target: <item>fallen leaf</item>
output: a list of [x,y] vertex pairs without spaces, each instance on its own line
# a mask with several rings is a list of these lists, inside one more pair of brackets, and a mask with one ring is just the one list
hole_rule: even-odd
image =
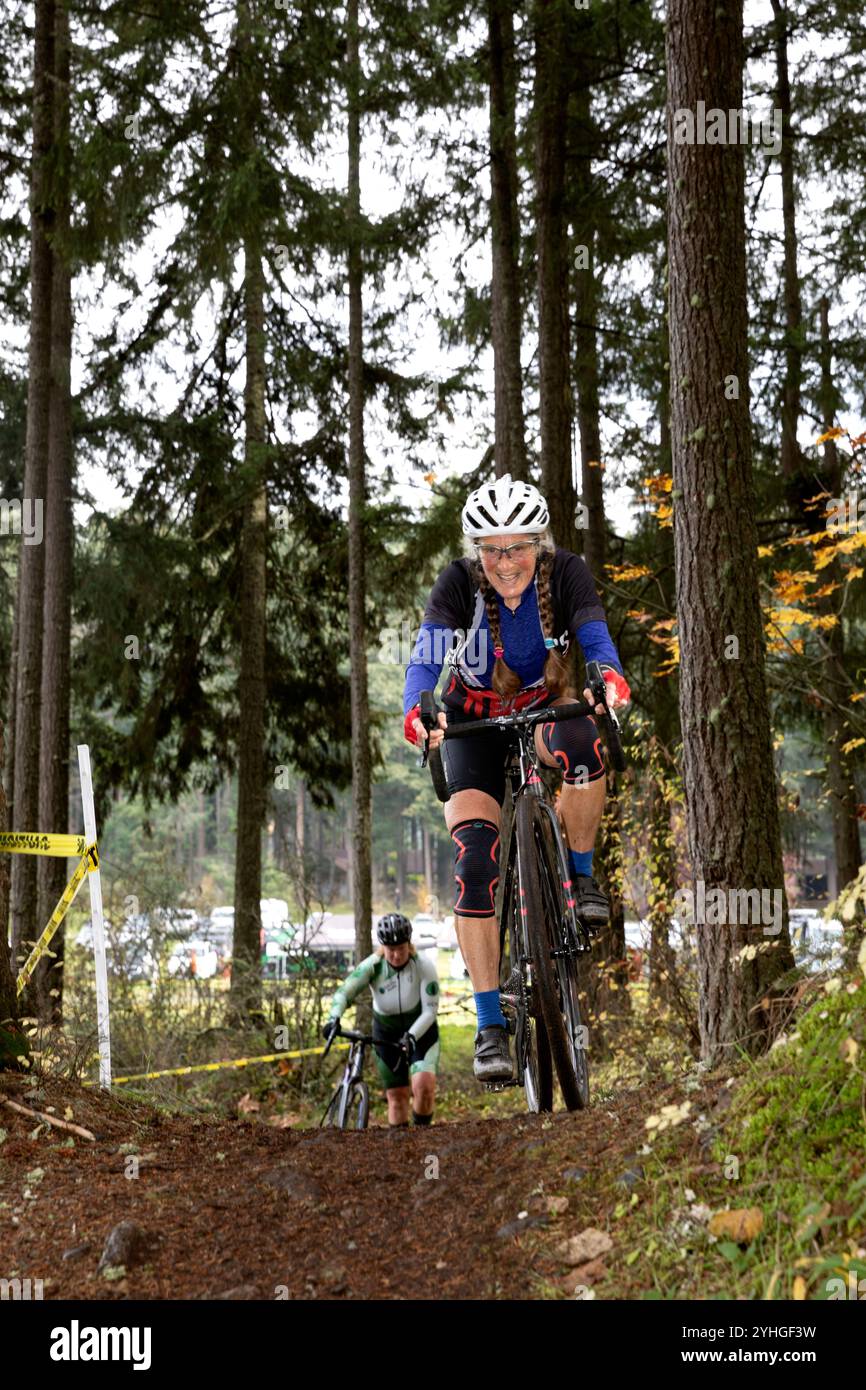
[[764,1220],[762,1210],[758,1208],[728,1210],[716,1213],[710,1218],[708,1230],[715,1236],[726,1236],[738,1244],[746,1244],[754,1240],[763,1228]]
[[261,1108],[260,1102],[252,1099],[248,1091],[237,1101],[237,1110],[241,1113],[251,1113],[259,1111]]
[[805,1279],[798,1274],[793,1281],[792,1297],[794,1301],[804,1301],[806,1298],[807,1285]]

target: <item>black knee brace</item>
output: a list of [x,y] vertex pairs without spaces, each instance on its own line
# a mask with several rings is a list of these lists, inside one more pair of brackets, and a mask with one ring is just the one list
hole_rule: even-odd
[[482,819],[468,819],[455,826],[450,832],[457,850],[455,862],[455,878],[457,895],[454,907],[455,914],[473,917],[489,917],[495,914],[495,891],[499,876],[499,856],[500,844],[499,831],[495,823]]
[[589,715],[582,718],[542,724],[542,741],[562,769],[565,784],[581,786],[593,782],[604,775],[605,770],[601,750],[601,739],[595,722]]

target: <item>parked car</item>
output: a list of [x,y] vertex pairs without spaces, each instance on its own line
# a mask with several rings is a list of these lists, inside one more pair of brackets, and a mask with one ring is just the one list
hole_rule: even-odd
[[469,973],[466,967],[459,946],[453,950],[450,963],[450,978],[454,980],[460,980],[469,979]]
[[202,939],[212,944],[217,951],[221,960],[226,962],[231,960],[233,949],[234,921],[234,908],[230,906],[222,906],[213,909],[208,920],[204,923],[200,934]]
[[186,978],[209,979],[216,975],[220,966],[220,957],[212,942],[201,939],[192,939],[175,945],[167,963],[168,974],[175,978]]
[[427,913],[418,913],[412,919],[412,942],[417,950],[435,949],[438,945],[439,925],[434,917]]
[[[154,980],[158,973],[158,945],[152,933],[150,920],[148,914],[138,914],[118,921],[105,920],[106,965],[109,972],[130,981]],[[93,948],[92,925],[89,918],[76,935],[75,945],[91,952]]]
[[825,919],[817,909],[796,907],[789,911],[789,930],[793,952],[797,963],[806,967],[809,973],[840,968],[843,961],[843,925],[836,919]]

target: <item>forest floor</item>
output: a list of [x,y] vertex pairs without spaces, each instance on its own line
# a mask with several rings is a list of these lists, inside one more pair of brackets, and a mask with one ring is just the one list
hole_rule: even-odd
[[[639,1179],[645,1115],[673,1098],[674,1087],[663,1083],[639,1094],[625,1092],[582,1113],[456,1121],[392,1132],[382,1125],[360,1132],[275,1128],[256,1119],[217,1120],[168,1115],[68,1083],[42,1082],[33,1096],[31,1083],[8,1074],[0,1078],[0,1097],[69,1117],[95,1134],[95,1142],[53,1131],[7,1106],[0,1106],[6,1137],[0,1152],[0,1265],[3,1275],[42,1280],[46,1297],[84,1299],[153,1298],[467,1298],[564,1296],[606,1274],[605,1262],[595,1255],[599,1236],[586,1238],[589,1257],[571,1265],[556,1252],[560,1243],[589,1229],[606,1233],[617,1202]],[[111,1230],[125,1220],[139,1228],[135,1246],[99,1272],[97,1266]],[[594,1179],[599,1172],[613,1180],[600,1185]]]
[[[487,1097],[470,1079],[471,1029],[448,1028],[441,1101],[432,1127],[388,1131],[378,1097],[368,1131],[343,1133],[315,1128],[312,1112],[285,1111],[261,1082],[261,1102],[241,1095],[228,1116],[177,1111],[116,1090],[109,1095],[71,1081],[0,1073],[0,1278],[42,1279],[45,1298],[101,1299],[712,1298],[824,1298],[831,1278],[866,1274],[866,1191],[862,1056],[866,986],[856,979],[826,995],[821,985],[790,1038],[757,1062],[744,1059],[729,1072],[709,1073],[681,1058],[606,1075],[598,1069],[592,1105],[583,1113],[528,1116],[517,1090]],[[65,1132],[8,1105],[8,1101],[87,1128],[94,1139]]]

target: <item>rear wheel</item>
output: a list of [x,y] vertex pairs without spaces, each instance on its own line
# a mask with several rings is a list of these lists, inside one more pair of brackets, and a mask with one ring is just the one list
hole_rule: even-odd
[[565,897],[551,824],[542,806],[533,798],[525,796],[518,799],[516,821],[519,855],[520,883],[532,965],[533,990],[566,1107],[570,1110],[584,1109],[588,1102],[588,1074],[577,993],[576,958]]

